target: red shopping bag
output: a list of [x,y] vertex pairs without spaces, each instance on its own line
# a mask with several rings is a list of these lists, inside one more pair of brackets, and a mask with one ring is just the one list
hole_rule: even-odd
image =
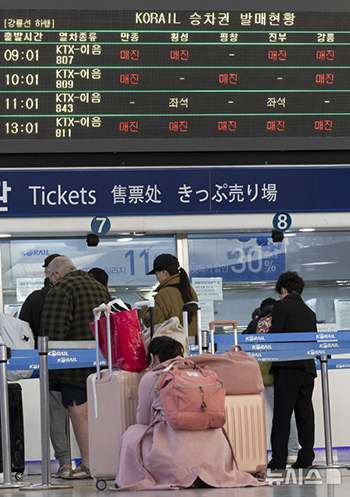
[[[148,367],[143,337],[136,309],[110,314],[111,345],[112,357],[112,367],[127,371],[138,372]],[[105,316],[98,320],[99,346],[101,352],[106,361],[108,361],[108,350],[107,321],[108,317]],[[95,321],[89,324],[93,334],[95,337]]]

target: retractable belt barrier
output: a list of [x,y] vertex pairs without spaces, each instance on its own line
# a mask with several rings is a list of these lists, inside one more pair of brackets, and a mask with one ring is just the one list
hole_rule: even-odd
[[[59,369],[82,368],[94,366],[96,367],[96,353],[95,349],[82,349],[54,350],[49,350],[48,355],[48,369]],[[7,370],[28,370],[39,371],[39,355],[38,350],[11,350],[11,357],[7,362]],[[100,366],[107,366],[106,362],[100,354]],[[77,342],[72,342],[76,348],[77,346]],[[92,341],[93,344],[96,343]]]
[[[317,359],[320,365],[323,407],[326,460],[326,464],[317,466],[321,468],[328,468],[343,467],[333,463],[333,452],[331,430],[330,403],[328,375],[328,368],[343,369],[350,367],[350,358],[340,358],[332,359],[332,355],[350,354],[350,331],[336,331],[338,332],[295,333],[244,335],[239,335],[238,342],[246,352],[260,362],[275,362],[292,360]],[[218,354],[227,351],[234,345],[234,335],[229,333],[215,335],[215,342]],[[190,351],[195,354],[195,350],[190,347]]]
[[[320,356],[325,355],[329,356],[337,355],[350,354],[350,331],[340,331],[342,332],[322,333],[295,333],[244,335],[238,333],[238,343],[245,351],[259,362],[276,362],[289,360],[312,359],[316,359]],[[217,353],[222,353],[230,349],[234,344],[234,335],[230,333],[219,334],[215,333],[215,344],[217,347]],[[329,369],[341,369],[350,368],[350,358],[331,358],[328,365]],[[198,353],[198,346],[190,345],[190,351],[192,355]],[[319,364],[317,361],[316,365],[319,369]]]
[[[247,353],[255,358],[260,362],[269,361],[276,362],[280,361],[304,359],[317,359],[320,363],[322,387],[326,457],[326,468],[335,467],[333,462],[330,414],[328,376],[328,368],[339,369],[350,368],[350,358],[330,358],[334,355],[350,354],[350,331],[327,333],[297,333],[242,335],[238,335],[238,342]],[[49,459],[49,420],[48,397],[48,369],[66,369],[91,367],[97,364],[95,341],[49,342],[47,337],[39,337],[39,342],[38,350],[10,350],[4,345],[0,344],[0,383],[7,386],[7,370],[33,370],[34,374],[39,371],[40,375],[41,426],[42,456],[43,468],[42,485],[22,486],[20,490],[33,490],[53,487],[58,488],[50,482]],[[4,467],[4,483],[0,486],[9,488],[22,485],[11,483],[11,468],[10,437],[8,425],[9,408],[7,388],[1,388],[0,399],[2,430],[2,444]],[[215,333],[215,340],[218,354],[227,351],[234,345],[234,335],[229,333],[221,334]],[[191,355],[198,353],[198,347],[190,346]],[[100,365],[105,366],[106,362],[100,354]]]
[[[0,401],[2,428],[2,443],[4,474],[4,481],[0,488],[8,488],[19,487],[19,490],[39,490],[52,488],[59,489],[73,488],[73,484],[52,484],[50,470],[50,445],[49,436],[50,430],[49,407],[49,393],[48,370],[64,368],[81,368],[95,366],[97,361],[95,341],[53,342],[48,343],[48,337],[38,337],[38,350],[10,350],[4,344],[0,344],[0,381],[2,386],[0,396]],[[42,457],[42,483],[33,485],[15,482],[11,482],[11,464],[9,418],[9,404],[7,386],[7,369],[12,370],[33,370],[33,374],[39,370],[40,384],[41,439]],[[107,364],[100,355],[100,365]],[[48,345],[56,349],[49,351]]]

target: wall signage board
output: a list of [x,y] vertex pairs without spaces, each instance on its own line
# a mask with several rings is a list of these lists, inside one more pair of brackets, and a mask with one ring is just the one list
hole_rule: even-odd
[[219,243],[214,243],[212,238],[189,239],[190,274],[192,281],[196,281],[200,278],[206,278],[209,282],[211,277],[220,277],[224,283],[235,282],[275,281],[280,274],[285,271],[285,245],[284,241],[280,243],[273,243],[270,236],[263,236],[255,237],[244,236],[240,237],[216,237],[215,242],[219,239]]
[[178,2],[146,0],[59,1],[31,0],[29,10],[27,0],[2,0],[0,10],[0,149],[6,153],[35,152],[80,152],[238,150],[284,150],[348,148],[350,132],[349,74],[350,6],[348,0],[305,2],[284,0],[242,1],[219,0],[215,2],[192,0]]
[[43,278],[16,278],[16,290],[17,302],[24,302],[25,300],[33,291],[41,289],[43,286]]
[[198,298],[200,302],[205,301],[223,300],[223,295],[222,278],[197,278],[193,277],[191,280],[192,285],[197,294]]
[[17,297],[18,301],[23,302],[30,292],[42,287],[44,282],[44,270],[42,266],[44,259],[49,255],[53,253],[63,254],[72,259],[76,267],[84,271],[88,271],[93,267],[99,267],[105,270],[109,276],[108,285],[113,286],[126,286],[130,285],[142,287],[158,286],[157,280],[154,275],[147,275],[153,266],[154,259],[162,253],[174,253],[176,249],[173,238],[151,239],[144,240],[141,238],[124,244],[103,237],[97,247],[88,247],[84,239],[77,239],[73,241],[69,239],[39,240],[12,240],[8,242],[10,244],[9,257],[11,264],[8,270],[3,272],[3,287],[9,289],[16,285]]
[[338,330],[341,331],[346,330],[350,330],[350,300],[348,299],[336,299],[334,302],[335,306],[335,310],[336,320],[338,326]]
[[271,167],[197,168],[190,168],[88,169],[17,169],[0,171],[0,217],[17,217],[88,216],[95,217],[129,215],[206,214],[300,212],[349,211],[348,186],[350,182],[350,167],[303,167]]

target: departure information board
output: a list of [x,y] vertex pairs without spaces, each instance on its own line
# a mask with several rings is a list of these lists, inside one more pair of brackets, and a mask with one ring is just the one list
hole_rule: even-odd
[[29,9],[22,8],[28,2],[2,0],[0,11],[0,150],[4,153],[34,152],[256,150],[349,149],[350,127],[350,5],[344,2],[342,10],[330,12],[326,2],[317,2],[317,10],[301,10],[300,3],[283,0],[258,2],[240,1],[199,2],[194,0],[180,3],[165,0],[161,2],[101,1],[92,9],[92,2],[73,0],[48,9],[55,2],[32,0]]

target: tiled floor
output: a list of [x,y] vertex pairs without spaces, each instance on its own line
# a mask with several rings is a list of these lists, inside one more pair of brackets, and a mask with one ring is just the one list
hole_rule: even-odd
[[[190,489],[166,491],[162,490],[154,491],[150,490],[139,492],[118,492],[121,496],[134,497],[170,497],[193,497],[197,496],[212,497],[331,497],[350,497],[350,470],[343,468],[337,469],[287,470],[283,472],[273,472],[268,477],[269,485],[265,487],[253,488],[209,489]],[[41,476],[26,476],[25,481],[30,485],[25,485],[22,490],[18,488],[13,489],[0,487],[0,494],[5,494],[9,497],[30,496],[39,495],[43,497],[108,497],[112,494],[116,495],[113,482],[108,482],[108,488],[103,492],[97,490],[93,480],[70,481],[74,488],[55,488],[55,484],[67,484],[62,480],[52,479],[51,484],[39,490],[33,485],[42,483]]]

